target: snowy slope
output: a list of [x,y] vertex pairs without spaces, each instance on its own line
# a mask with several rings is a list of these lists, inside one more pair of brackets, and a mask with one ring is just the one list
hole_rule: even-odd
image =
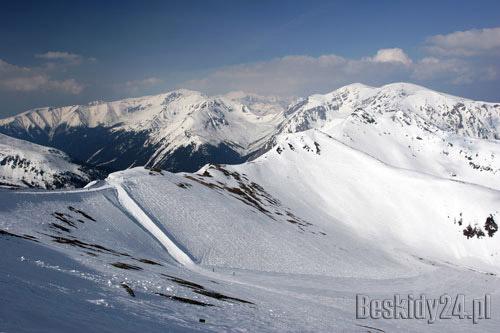
[[[127,99],[108,103],[102,102],[57,108],[44,108],[32,110],[0,121],[0,128],[3,133],[38,143],[52,146],[61,149],[76,159],[113,170],[118,170],[137,165],[159,166],[173,170],[196,170],[207,162],[240,162],[257,145],[271,134],[282,119],[286,101],[273,97],[264,97],[239,93],[232,93],[225,96],[210,97],[198,92],[187,90],[177,90],[165,94]],[[75,150],[75,146],[82,144],[84,139],[85,147]]]
[[440,93],[415,85],[403,83],[396,83],[377,88],[356,84],[347,86],[325,95],[313,95],[291,107],[288,111],[291,115],[290,120],[281,128],[280,133],[301,131],[312,128],[319,129],[346,144],[394,166],[431,174],[447,178],[452,178],[500,189],[499,177],[500,173],[500,104],[473,101]]
[[67,155],[60,151],[52,148],[45,147],[21,140],[13,138],[0,134],[0,185],[10,187],[37,187],[49,189],[59,188],[63,187],[68,188],[85,185],[90,179],[89,175],[78,165],[71,163]]
[[361,151],[392,165],[430,174],[498,188],[500,121],[500,104],[474,101],[437,92],[413,84],[396,83],[377,88],[358,84],[349,85],[324,95],[313,95],[287,106],[288,100],[275,97],[266,97],[238,92],[212,97],[191,90],[178,90],[163,94],[110,102],[97,102],[90,105],[35,109],[0,121],[0,132],[40,144],[52,146],[62,150],[77,160],[114,171],[136,166],[155,166],[174,171],[195,171],[206,163],[221,163],[238,164],[263,153],[273,146],[279,134],[298,132],[313,128],[318,129]]
[[490,215],[497,216],[499,210],[500,192],[483,186],[448,180],[391,166],[344,144],[329,135],[313,130],[281,137],[278,144],[272,151],[253,162],[237,166],[228,166],[228,169],[244,174],[257,183],[265,185],[269,192],[308,221],[315,221],[318,226],[342,225],[349,233],[371,240],[371,248],[388,246],[390,251],[397,249],[439,257],[444,260],[466,262],[480,262],[499,267],[498,242],[495,238],[468,239],[461,234],[467,225],[482,227]]
[[[484,222],[490,215],[498,221],[499,191],[479,185],[459,182],[394,167],[356,150],[317,130],[279,136],[275,148],[254,161],[235,166],[208,165],[195,174],[159,172],[137,168],[111,174],[106,181],[72,192],[0,192],[0,246],[11,249],[0,267],[7,273],[1,283],[19,289],[4,296],[13,306],[0,308],[2,318],[13,318],[1,324],[0,329],[10,331],[27,317],[19,309],[29,305],[30,313],[37,315],[49,313],[42,300],[47,297],[56,311],[69,306],[74,316],[57,314],[46,322],[53,327],[59,322],[79,323],[82,330],[109,325],[126,331],[170,329],[174,331],[325,331],[367,332],[366,325],[383,331],[495,332],[499,324],[496,316],[477,325],[459,320],[443,320],[431,325],[419,320],[354,320],[355,295],[359,293],[390,298],[395,292],[432,295],[465,293],[469,298],[491,293],[494,314],[499,310],[500,282],[499,235],[466,238],[462,232],[468,225],[485,230]],[[34,299],[25,291],[28,286],[44,297]],[[123,320],[131,321],[133,326],[124,326]],[[26,327],[37,325],[27,320]]]
[[[0,285],[4,291],[0,308],[0,331],[66,331],[77,326],[79,331],[157,331],[382,332],[496,332],[500,323],[500,291],[499,222],[500,185],[498,179],[498,106],[436,93],[414,85],[397,84],[376,88],[353,84],[326,95],[314,95],[283,112],[272,103],[263,108],[261,98],[238,93],[210,99],[197,93],[182,91],[170,96],[148,97],[151,106],[106,115],[96,111],[103,120],[88,120],[98,128],[118,133],[118,151],[134,146],[123,133],[136,133],[142,128],[154,128],[144,140],[158,139],[158,145],[148,153],[155,162],[170,156],[161,138],[168,137],[171,143],[239,142],[241,154],[257,149],[268,150],[258,158],[239,165],[208,164],[195,173],[174,173],[138,167],[110,174],[108,178],[76,191],[0,191],[0,252]],[[468,319],[439,320],[431,325],[425,320],[355,320],[355,300],[358,293],[380,298],[392,298],[395,293],[433,296],[465,294],[468,299],[491,294],[493,318],[474,325]],[[79,127],[63,126],[51,134],[55,138],[61,130],[80,135]],[[191,137],[169,123],[196,129]],[[255,125],[254,133],[243,132]],[[93,158],[106,152],[104,147]]]

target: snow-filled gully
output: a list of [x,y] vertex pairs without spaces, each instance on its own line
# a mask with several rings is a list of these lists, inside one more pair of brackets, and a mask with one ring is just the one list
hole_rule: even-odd
[[171,240],[148,216],[129,195],[125,189],[119,184],[113,184],[117,192],[117,197],[122,207],[139,223],[152,235],[157,239],[160,243],[176,261],[182,265],[193,268],[195,264],[192,259]]

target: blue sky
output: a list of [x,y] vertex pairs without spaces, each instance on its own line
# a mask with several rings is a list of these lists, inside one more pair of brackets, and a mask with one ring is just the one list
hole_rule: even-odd
[[342,85],[354,82],[378,85],[395,81],[408,81],[446,92],[476,99],[500,102],[500,1],[218,1],[89,1],[1,1],[0,20],[0,116],[11,115],[33,107],[85,103],[98,99],[105,100],[156,93],[179,87],[201,90],[211,94],[240,90],[265,94],[302,96],[313,92],[328,92]]

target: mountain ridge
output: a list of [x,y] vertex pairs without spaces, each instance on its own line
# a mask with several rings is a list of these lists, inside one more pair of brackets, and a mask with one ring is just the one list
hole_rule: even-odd
[[35,187],[47,189],[82,187],[92,179],[92,176],[98,176],[90,169],[85,169],[84,167],[71,163],[70,158],[64,153],[56,149],[42,146],[0,134],[0,183],[1,187],[15,188],[28,187]]
[[[345,86],[325,94],[314,94],[293,103],[278,98],[235,92],[211,97],[196,91],[182,89],[162,94],[80,106],[38,109],[0,121],[0,133],[63,150],[75,160],[113,172],[135,166],[157,167],[173,171],[196,171],[207,163],[238,164],[256,157],[273,148],[277,135],[304,131],[308,129],[318,129],[357,149],[397,167],[419,170],[426,173],[496,187],[495,176],[500,170],[500,104],[475,101],[434,91],[414,84],[399,82],[377,87],[356,83]],[[480,173],[491,175],[484,178]]]

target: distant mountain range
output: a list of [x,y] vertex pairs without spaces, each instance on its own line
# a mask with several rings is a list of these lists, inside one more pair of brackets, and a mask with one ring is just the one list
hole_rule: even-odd
[[147,165],[175,171],[195,171],[208,162],[231,163],[239,163],[246,160],[246,156],[260,147],[283,120],[283,116],[287,104],[283,100],[239,93],[235,93],[217,97],[209,97],[198,92],[186,90],[177,90],[166,94],[128,99],[107,103],[97,103],[57,108],[44,108],[31,110],[16,116],[0,121],[0,132],[18,138],[60,149],[76,160],[111,171],[121,170],[129,167]]
[[207,163],[239,164],[257,157],[272,148],[280,134],[317,129],[345,144],[393,166],[414,170],[437,176],[497,187],[496,178],[499,172],[500,104],[474,101],[437,92],[408,83],[397,83],[375,88],[360,84],[352,84],[323,95],[315,95],[293,102],[275,97],[266,97],[238,92],[212,97],[191,90],[180,90],[153,96],[56,108],[35,109],[0,121],[0,132],[13,137],[62,150],[74,161],[99,169],[106,173],[137,166],[154,167],[176,172],[181,171],[194,172]]

